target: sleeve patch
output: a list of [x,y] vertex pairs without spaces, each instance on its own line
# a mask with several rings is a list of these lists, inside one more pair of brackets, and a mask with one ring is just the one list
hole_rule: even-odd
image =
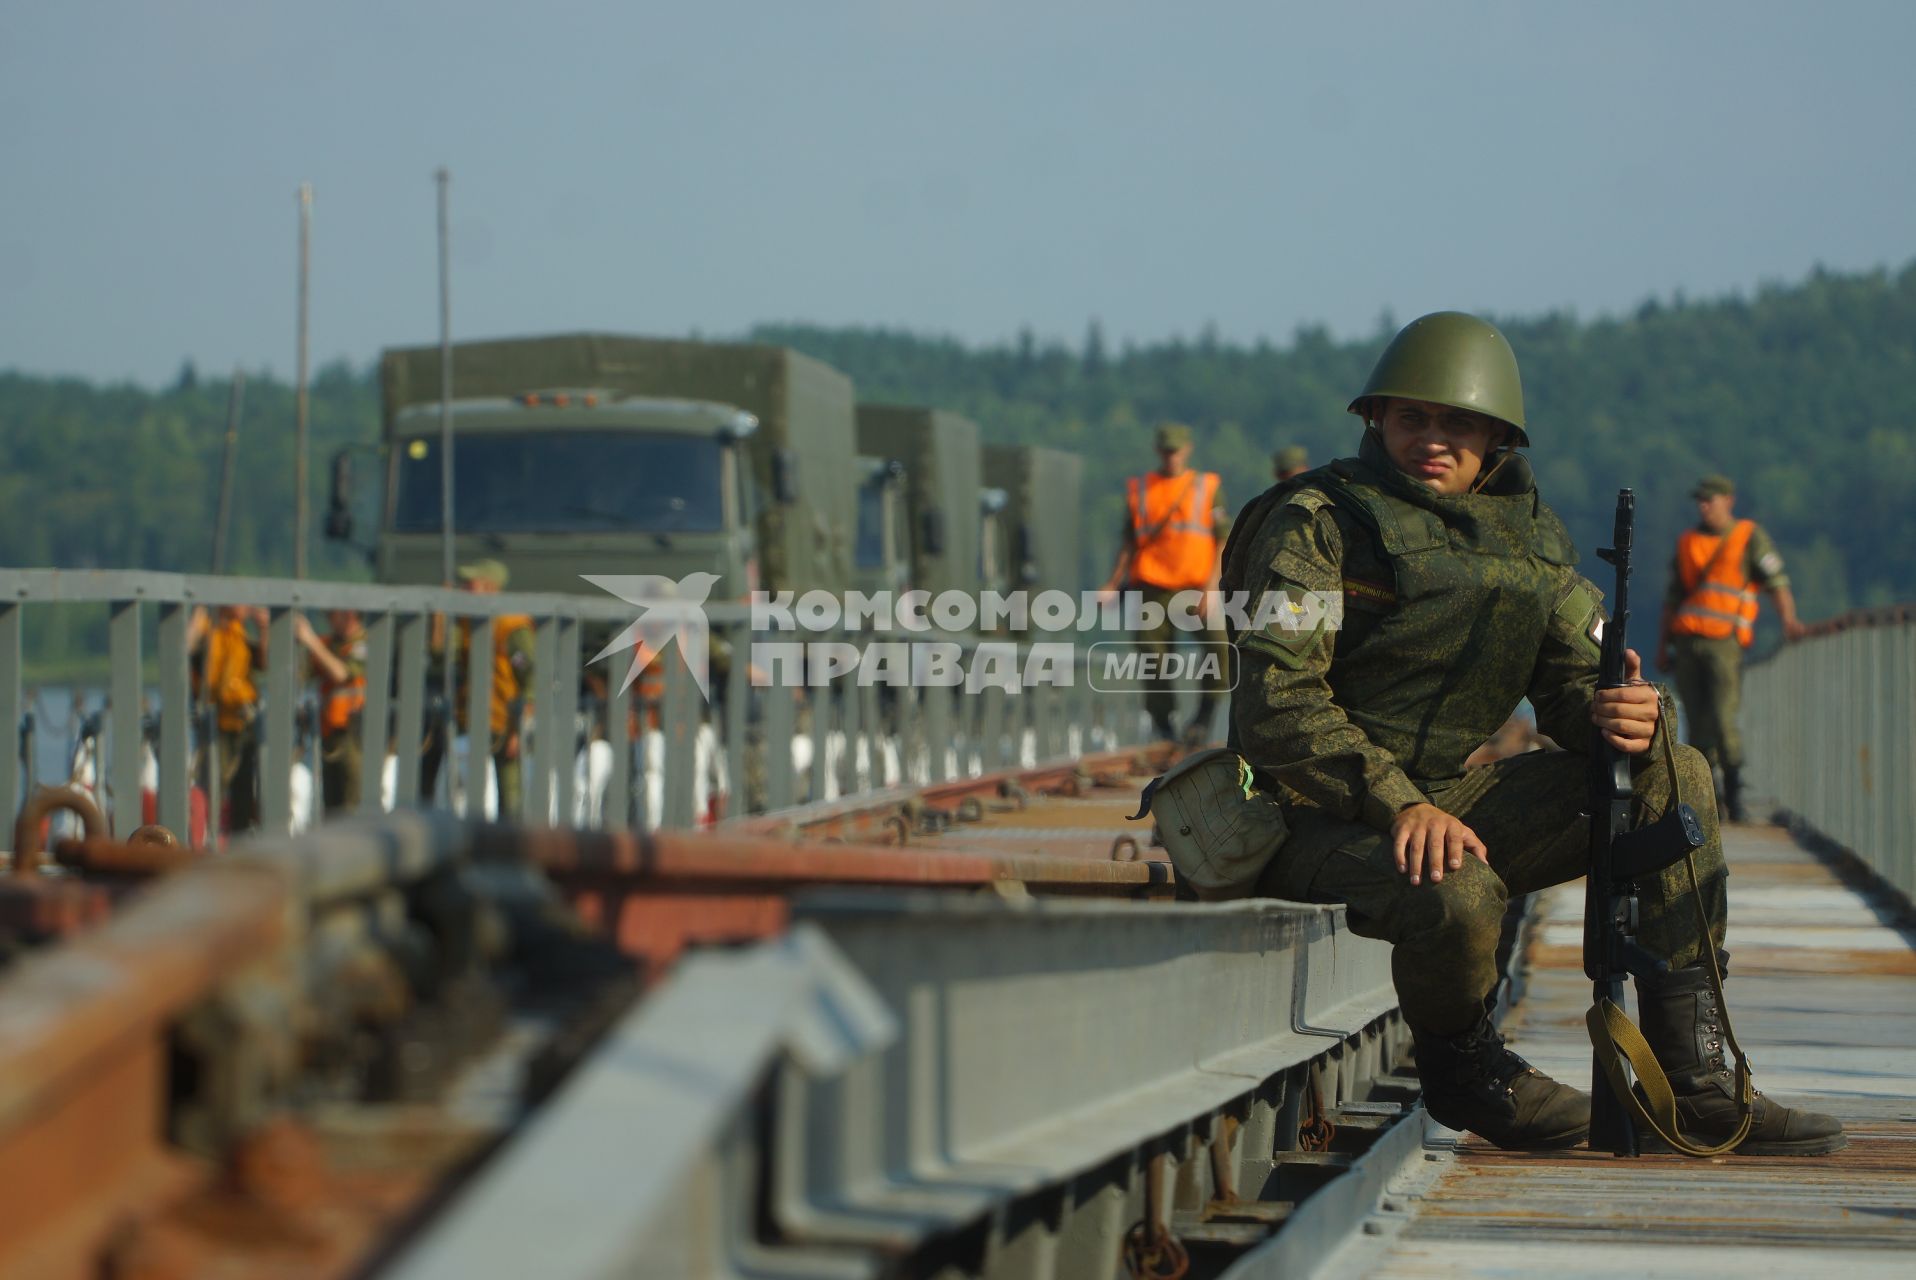
[[1550,632],[1562,643],[1592,658],[1600,656],[1607,617],[1601,605],[1601,595],[1593,585],[1580,578],[1575,580],[1559,602],[1550,623]]
[[1341,615],[1342,600],[1307,591],[1293,584],[1280,581],[1256,603],[1257,612],[1250,629],[1240,643],[1272,658],[1287,669],[1300,670],[1327,633],[1336,629]]
[[1292,671],[1302,670],[1325,631],[1321,625],[1314,630],[1299,630],[1287,632],[1276,627],[1244,634],[1240,641],[1240,647],[1258,652],[1274,660],[1279,666]]
[[1346,576],[1341,582],[1347,602],[1361,607],[1366,605],[1387,610],[1396,605],[1396,595],[1393,584],[1369,581]]

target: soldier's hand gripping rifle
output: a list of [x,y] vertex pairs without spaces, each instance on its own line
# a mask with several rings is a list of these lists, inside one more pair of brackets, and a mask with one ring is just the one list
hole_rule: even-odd
[[[1625,977],[1638,974],[1663,975],[1670,966],[1637,943],[1639,906],[1635,881],[1658,873],[1704,844],[1704,833],[1694,811],[1680,799],[1669,740],[1675,726],[1659,724],[1671,770],[1673,804],[1658,821],[1632,829],[1634,798],[1630,757],[1610,744],[1600,729],[1593,728],[1589,783],[1590,857],[1585,915],[1584,968],[1594,985],[1593,1004],[1587,1019],[1594,1050],[1590,1147],[1620,1155],[1639,1155],[1637,1121],[1646,1122],[1676,1149],[1701,1155],[1677,1134],[1672,1090],[1642,1036],[1623,1012]],[[1604,630],[1597,688],[1612,689],[1626,686],[1626,654],[1634,508],[1633,490],[1618,491],[1612,547],[1597,553],[1616,569],[1612,613]],[[1640,1099],[1633,1093],[1622,1059],[1627,1059],[1646,1098]],[[1714,949],[1698,905],[1705,949],[1714,961]]]

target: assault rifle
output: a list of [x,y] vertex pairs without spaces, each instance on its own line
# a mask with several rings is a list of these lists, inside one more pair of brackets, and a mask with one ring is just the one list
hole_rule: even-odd
[[[1590,862],[1585,912],[1584,969],[1594,986],[1590,1027],[1594,1046],[1590,1148],[1630,1156],[1640,1155],[1632,1109],[1619,1092],[1628,1086],[1613,1045],[1604,1043],[1605,1007],[1622,1010],[1626,975],[1667,973],[1669,967],[1635,940],[1640,912],[1635,881],[1662,870],[1705,843],[1701,824],[1688,804],[1677,805],[1655,822],[1632,830],[1633,788],[1630,757],[1614,748],[1594,726],[1589,771]],[[1618,491],[1612,546],[1597,553],[1616,570],[1612,612],[1602,634],[1598,689],[1625,687],[1626,656],[1634,509],[1633,490]]]

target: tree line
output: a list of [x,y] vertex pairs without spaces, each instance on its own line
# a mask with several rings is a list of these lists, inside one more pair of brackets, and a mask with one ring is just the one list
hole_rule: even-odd
[[[1916,262],[1898,271],[1828,272],[1723,298],[1650,300],[1628,315],[1583,321],[1570,313],[1496,318],[1522,362],[1534,463],[1544,495],[1564,517],[1599,582],[1593,548],[1606,538],[1616,488],[1638,492],[1641,601],[1654,600],[1675,535],[1695,515],[1686,492],[1700,473],[1726,471],[1739,483],[1739,513],[1760,519],[1779,541],[1805,618],[1916,598],[1916,565],[1903,551],[1916,537]],[[1122,519],[1122,479],[1152,466],[1151,430],[1166,419],[1194,427],[1197,465],[1220,472],[1232,506],[1243,505],[1269,482],[1271,449],[1301,443],[1315,462],[1354,451],[1358,427],[1343,409],[1397,323],[1386,316],[1368,337],[1341,341],[1321,327],[1301,326],[1286,343],[1224,343],[1213,332],[1114,350],[1094,321],[1078,345],[1020,335],[985,347],[896,330],[781,324],[756,327],[751,340],[791,345],[846,372],[864,397],[952,408],[976,419],[987,441],[1047,444],[1085,455],[1086,585],[1108,569]],[[166,389],[0,372],[0,545],[16,567],[131,567],[204,573],[208,571],[230,383],[186,365]],[[293,391],[285,382],[256,373],[246,378],[228,567],[232,573],[286,575],[293,563]],[[379,427],[375,371],[339,362],[320,369],[311,388],[312,568],[317,577],[366,578],[364,557],[319,538],[329,459],[340,446],[377,446]]]
[[[1702,473],[1727,472],[1738,482],[1738,513],[1760,520],[1779,541],[1806,619],[1916,598],[1916,565],[1900,551],[1916,534],[1916,265],[1893,272],[1838,273],[1820,269],[1799,282],[1711,300],[1650,300],[1628,315],[1584,321],[1565,311],[1534,317],[1493,316],[1520,357],[1538,486],[1571,528],[1593,580],[1608,581],[1593,548],[1607,542],[1617,488],[1631,486],[1637,494],[1638,600],[1654,608],[1676,536],[1696,515],[1688,491]],[[1240,507],[1270,482],[1270,451],[1284,444],[1303,444],[1315,463],[1355,452],[1359,427],[1344,409],[1400,321],[1388,316],[1363,340],[1338,341],[1320,327],[1300,327],[1287,344],[1225,344],[1209,333],[1112,352],[1095,322],[1078,348],[1029,336],[984,349],[898,331],[766,324],[753,336],[804,350],[851,374],[865,396],[916,399],[974,416],[987,440],[1054,444],[1086,455],[1087,581],[1107,570],[1123,518],[1122,479],[1152,465],[1151,432],[1157,422],[1177,419],[1195,428],[1195,464],[1221,473],[1230,503]]]

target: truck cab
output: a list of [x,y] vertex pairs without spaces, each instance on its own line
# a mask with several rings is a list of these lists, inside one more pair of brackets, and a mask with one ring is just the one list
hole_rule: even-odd
[[[493,557],[509,567],[513,591],[578,591],[582,574],[648,573],[677,578],[698,570],[721,576],[713,594],[720,599],[742,596],[759,584],[755,520],[762,504],[745,450],[758,425],[755,417],[729,404],[626,394],[603,388],[559,388],[452,401],[455,558]],[[428,402],[401,409],[390,424],[384,504],[375,553],[380,581],[437,583],[443,575],[441,540],[442,447],[439,405]]]
[[[713,599],[743,600],[750,591],[843,590],[850,577],[856,451],[853,386],[842,373],[788,348],[579,333],[454,343],[451,364],[456,557],[483,555],[508,565],[512,591],[598,592],[582,575],[718,573]],[[440,394],[446,370],[436,346],[386,349],[380,363],[384,479],[374,559],[382,581],[438,583],[444,575],[440,530]],[[336,459],[329,536],[351,537],[351,465]]]

